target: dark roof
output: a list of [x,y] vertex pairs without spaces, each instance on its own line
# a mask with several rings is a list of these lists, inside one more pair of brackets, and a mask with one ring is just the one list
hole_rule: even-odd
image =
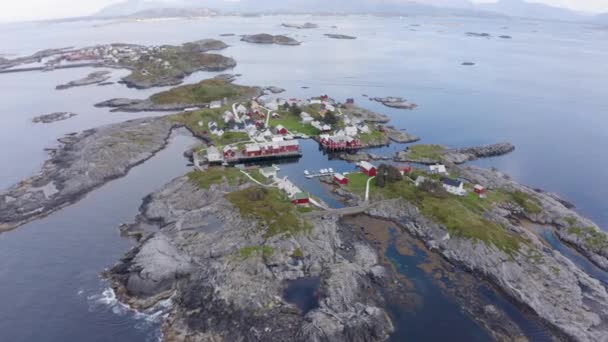
[[447,185],[455,187],[459,187],[462,183],[461,181],[449,178],[443,178],[442,181],[445,185]]

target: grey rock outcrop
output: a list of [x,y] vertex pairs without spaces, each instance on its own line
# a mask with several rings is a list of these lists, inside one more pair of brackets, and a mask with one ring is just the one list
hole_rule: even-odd
[[12,229],[32,220],[49,214],[76,201],[92,190],[108,181],[125,175],[130,168],[148,159],[165,146],[174,124],[163,118],[148,118],[124,122],[69,135],[59,141],[64,144],[53,152],[50,159],[45,162],[39,174],[31,177],[10,188],[0,195],[0,231]]
[[75,116],[77,116],[77,114],[69,112],[55,112],[57,113],[52,113],[38,116],[33,118],[31,122],[38,123],[51,123],[53,122],[67,120]]
[[241,38],[241,41],[257,44],[269,44],[286,45],[291,46],[300,45],[301,43],[292,38],[282,35],[273,35],[262,33],[263,34],[246,35]]
[[406,109],[411,110],[416,108],[417,106],[416,104],[405,99],[400,97],[388,96],[390,97],[378,97],[370,98],[370,100],[375,101],[381,103],[386,106],[391,108],[402,109]]
[[398,222],[405,229],[425,242],[429,248],[435,249],[448,260],[488,279],[521,305],[528,307],[542,319],[566,336],[578,341],[605,341],[608,334],[608,327],[604,323],[608,317],[608,293],[598,280],[592,278],[559,253],[545,248],[543,244],[534,234],[503,220],[503,224],[527,237],[532,243],[523,245],[517,253],[508,254],[493,245],[473,240],[447,235],[446,228],[425,218],[416,207],[402,200],[395,200],[371,207],[368,213],[373,216]]
[[462,164],[466,162],[484,158],[499,156],[507,154],[515,150],[515,146],[509,143],[498,143],[496,144],[488,145],[464,148],[446,150],[443,157],[444,161],[456,164]]
[[608,234],[604,232],[592,221],[580,215],[565,201],[561,199],[555,194],[537,191],[513,181],[505,174],[499,171],[470,166],[459,168],[463,178],[485,186],[491,189],[499,188],[522,192],[535,199],[542,210],[538,213],[527,213],[523,211],[510,212],[515,216],[524,217],[532,222],[545,225],[551,225],[556,228],[556,233],[559,238],[567,242],[604,270],[608,270]]
[[334,39],[351,40],[357,39],[357,37],[353,36],[346,35],[342,34],[325,34],[326,37]]
[[68,82],[68,83],[56,86],[56,90],[63,90],[68,89],[74,87],[83,86],[101,83],[106,81],[111,78],[111,71],[97,71],[91,73],[87,76],[81,79]]
[[[364,242],[357,242],[352,257],[342,256],[340,247],[343,243],[336,219],[312,219],[310,232],[292,235],[279,235],[266,238],[256,221],[241,215],[223,195],[240,188],[226,185],[214,185],[208,190],[201,189],[185,176],[176,179],[145,199],[135,224],[129,227],[130,232],[142,229],[147,225],[154,224],[163,228],[146,238],[107,274],[123,299],[136,307],[150,304],[150,298],[156,298],[167,289],[174,289],[173,308],[163,327],[163,334],[167,340],[185,341],[186,337],[198,340],[242,340],[317,341],[321,340],[344,341],[385,341],[393,329],[391,322],[381,305],[382,300],[374,288],[372,273],[379,273],[379,261],[372,247]],[[298,279],[304,277],[321,277],[319,306],[305,314],[282,297],[287,281]],[[172,246],[169,263],[181,266],[180,277],[166,271],[166,258],[143,252],[155,250],[147,245],[156,239],[166,241]],[[146,279],[173,279],[173,285],[154,286],[129,279],[138,279],[142,269],[147,271]],[[265,246],[271,253],[255,253],[244,256],[241,251],[251,246]],[[295,250],[300,250],[303,256],[295,256]]]

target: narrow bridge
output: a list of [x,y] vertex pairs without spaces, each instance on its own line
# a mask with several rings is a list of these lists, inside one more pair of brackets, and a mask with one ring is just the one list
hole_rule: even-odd
[[315,211],[308,213],[304,214],[304,216],[309,217],[319,217],[336,215],[339,216],[346,216],[359,214],[363,213],[381,202],[377,202],[373,203],[366,202],[357,206],[332,209]]

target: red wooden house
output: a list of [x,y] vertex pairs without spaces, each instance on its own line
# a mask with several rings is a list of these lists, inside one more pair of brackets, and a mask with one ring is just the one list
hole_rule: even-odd
[[310,199],[308,194],[302,192],[297,194],[296,193],[292,200],[292,203],[298,205],[303,205],[308,204],[310,203]]
[[276,130],[277,134],[285,135],[288,134],[288,130],[283,126],[281,125],[277,125]]
[[478,184],[476,185],[475,185],[473,189],[475,193],[481,197],[485,197],[487,193],[486,189],[482,186]]
[[372,164],[366,161],[362,161],[359,165],[362,172],[365,174],[370,177],[373,177],[377,175],[377,168]]
[[341,185],[345,185],[349,183],[348,177],[347,179],[344,175],[343,175],[339,173],[335,173],[334,176],[334,181],[339,184]]

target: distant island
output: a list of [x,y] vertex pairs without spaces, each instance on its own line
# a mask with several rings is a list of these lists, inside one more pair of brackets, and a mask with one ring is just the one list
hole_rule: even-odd
[[291,46],[300,45],[301,43],[292,38],[282,35],[273,35],[262,33],[263,34],[247,35],[243,36],[241,40],[249,43],[260,44],[269,44],[284,45]]
[[[227,45],[221,41],[212,39],[207,39],[188,43],[178,46],[167,45],[157,46],[147,46],[119,43],[87,47],[78,49],[68,48],[43,50],[30,56],[0,61],[0,72],[50,71],[58,69],[88,67],[122,68],[130,70],[131,74],[122,78],[120,82],[125,84],[129,87],[144,89],[153,87],[177,85],[181,83],[185,77],[197,71],[221,71],[236,67],[236,61],[231,58],[208,52],[225,49]],[[96,72],[81,80],[74,81],[57,87],[63,89],[75,86],[104,82],[108,78],[106,74],[101,72]],[[18,66],[38,62],[43,62],[44,66],[18,68]]]
[[330,33],[324,35],[326,36],[333,39],[341,39],[352,40],[357,38],[357,37],[341,34],[328,34]]
[[320,27],[316,24],[307,22],[303,24],[296,24],[284,23],[280,25],[283,27],[300,29],[312,29]]

